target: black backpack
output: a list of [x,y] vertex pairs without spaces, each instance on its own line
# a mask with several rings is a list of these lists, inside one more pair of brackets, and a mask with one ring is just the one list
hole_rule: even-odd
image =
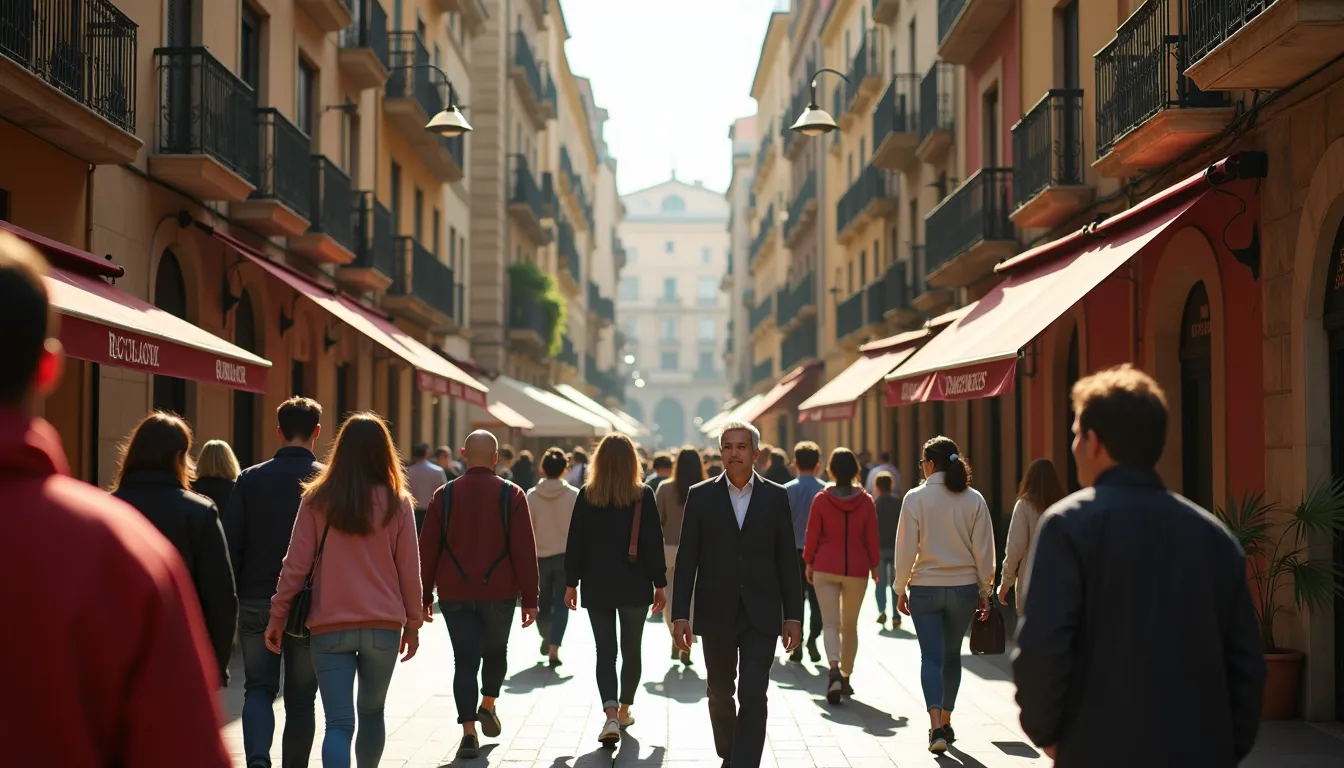
[[[503,530],[504,549],[489,567],[482,578],[482,583],[487,583],[494,570],[510,555],[511,511],[511,495],[513,484],[504,479],[501,484],[499,513]],[[447,543],[447,533],[451,519],[453,486],[460,478],[447,483],[440,498],[442,522],[441,545],[464,582],[470,583],[471,579]]]

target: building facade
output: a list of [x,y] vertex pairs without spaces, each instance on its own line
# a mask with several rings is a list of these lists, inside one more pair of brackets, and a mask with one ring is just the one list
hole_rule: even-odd
[[627,213],[620,230],[628,267],[618,286],[617,304],[633,388],[626,388],[626,411],[655,430],[652,443],[660,447],[675,447],[701,440],[697,427],[719,413],[730,396],[731,386],[722,358],[727,341],[729,310],[720,285],[729,256],[728,205],[722,194],[704,187],[701,182],[687,183],[673,179],[622,197]]
[[750,388],[752,350],[749,333],[749,312],[748,291],[753,288],[749,267],[752,232],[750,225],[750,206],[754,173],[753,161],[756,138],[754,116],[737,119],[728,132],[731,145],[733,170],[725,197],[729,206],[728,235],[730,244],[727,264],[719,287],[727,298],[729,310],[729,328],[724,350],[724,361],[734,400],[741,400]]

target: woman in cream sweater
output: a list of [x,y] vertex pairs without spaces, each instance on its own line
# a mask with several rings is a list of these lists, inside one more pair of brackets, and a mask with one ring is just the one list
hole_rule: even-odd
[[930,718],[929,751],[935,754],[944,753],[955,738],[950,721],[961,679],[961,645],[974,615],[986,620],[995,567],[995,545],[989,509],[980,493],[969,487],[971,469],[954,441],[941,435],[924,443],[920,468],[926,482],[905,494],[896,539],[894,592],[898,595],[898,610],[913,618],[921,652],[921,684]]
[[1030,464],[1021,482],[1012,514],[1006,544],[999,594],[1000,602],[1007,606],[1010,591],[1016,586],[1016,604],[1020,615],[1025,605],[1030,564],[1034,551],[1034,534],[1041,516],[1048,508],[1064,496],[1061,484],[1053,463],[1041,457]]

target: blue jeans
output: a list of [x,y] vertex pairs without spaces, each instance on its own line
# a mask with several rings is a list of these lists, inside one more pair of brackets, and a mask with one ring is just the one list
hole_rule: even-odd
[[[881,549],[878,570],[878,581],[875,595],[879,613],[886,615],[888,592],[892,593],[893,613],[896,599],[893,589],[894,577],[894,550],[888,549]],[[896,614],[896,621],[899,622],[899,614]]]
[[265,647],[264,634],[270,615],[270,599],[241,599],[239,607],[239,638],[244,663],[245,693],[241,716],[245,758],[248,768],[272,768],[270,756],[275,726],[273,703],[281,691],[282,663],[284,672],[283,691],[286,717],[282,741],[282,768],[307,768],[315,732],[315,703],[318,685],[307,640],[284,635],[281,655],[275,654]]
[[[359,735],[354,744],[355,759],[360,768],[375,768],[379,763],[385,744],[384,706],[391,678],[397,662],[401,635],[398,630],[378,629],[349,629],[313,635],[311,639],[312,654],[326,717],[326,729],[322,750],[322,764],[327,767],[346,768],[351,765],[351,747],[358,713]],[[356,676],[359,681],[358,698],[354,691]]]
[[536,625],[542,639],[550,645],[560,646],[567,626],[569,612],[563,601],[566,589],[565,554],[560,554],[539,559],[539,608]]
[[962,674],[961,655],[962,642],[969,628],[978,605],[978,587],[973,584],[953,587],[915,586],[909,587],[909,606],[921,652],[921,682],[927,710],[936,708],[951,712],[954,708]]

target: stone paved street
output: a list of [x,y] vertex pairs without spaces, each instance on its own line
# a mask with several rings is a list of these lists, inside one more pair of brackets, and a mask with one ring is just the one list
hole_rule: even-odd
[[[777,663],[772,673],[768,746],[764,766],[778,768],[924,766],[1046,766],[1051,763],[1019,731],[1007,657],[965,657],[965,671],[955,719],[959,740],[949,755],[937,761],[925,750],[925,724],[918,680],[918,646],[913,634],[903,630],[879,632],[871,599],[860,622],[862,637],[854,679],[855,699],[833,709],[824,700],[825,671],[823,665]],[[608,768],[630,765],[717,766],[706,707],[701,663],[686,670],[670,662],[670,643],[664,624],[652,621],[645,626],[643,688],[632,710],[638,720],[616,753],[601,749],[596,740],[601,716],[593,673],[594,653],[586,613],[572,613],[562,657],[565,662],[556,672],[539,662],[537,630],[514,628],[510,645],[510,671],[498,708],[505,727],[500,739],[483,739],[483,757],[461,766]],[[397,668],[387,706],[388,741],[382,764],[386,768],[434,768],[451,763],[460,735],[451,698],[451,648],[441,619],[424,628],[418,658]],[[1301,723],[1266,724],[1255,757],[1242,764],[1251,768],[1337,768],[1344,765],[1344,732]],[[242,670],[235,653],[233,681],[228,692],[229,721],[223,732],[237,765],[243,767],[240,721]],[[318,733],[311,765],[320,766],[321,714],[319,702]],[[279,766],[279,726],[273,755]],[[278,722],[283,723],[283,706],[277,701]]]

